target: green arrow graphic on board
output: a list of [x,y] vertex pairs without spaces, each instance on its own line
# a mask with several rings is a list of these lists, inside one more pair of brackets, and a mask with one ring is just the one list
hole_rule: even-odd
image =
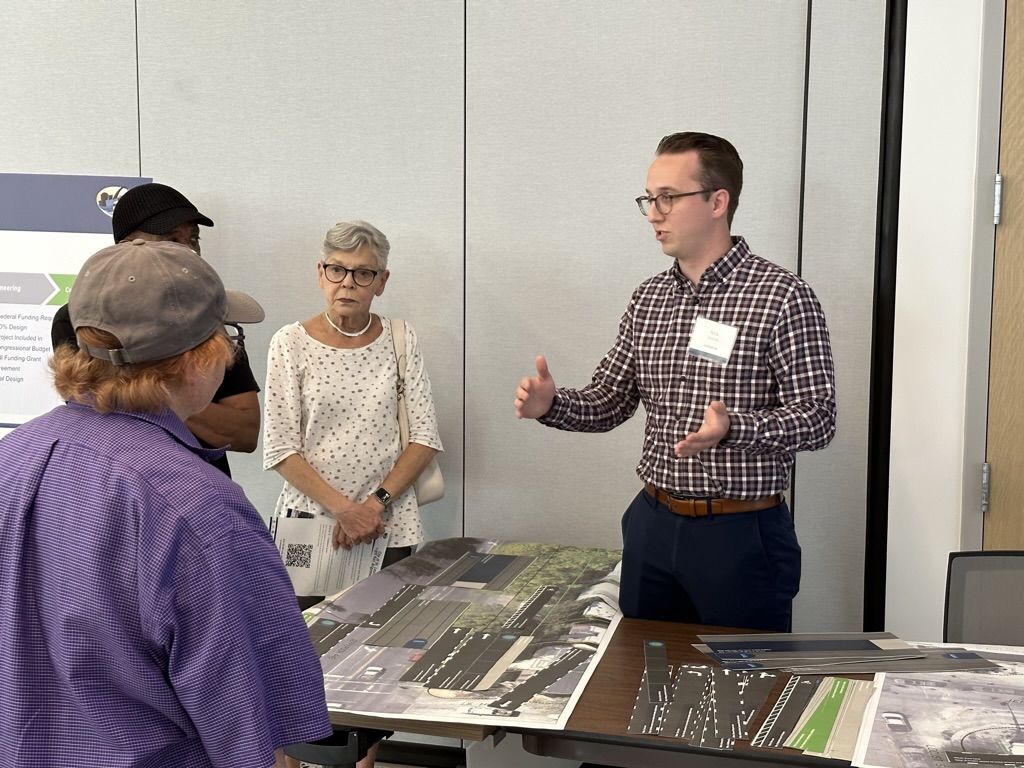
[[69,293],[72,285],[77,275],[61,274],[51,274],[49,276],[56,286],[57,289],[51,298],[46,303],[51,306],[61,306],[67,303]]

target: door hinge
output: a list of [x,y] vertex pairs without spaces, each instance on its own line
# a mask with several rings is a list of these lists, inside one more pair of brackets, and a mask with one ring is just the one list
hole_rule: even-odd
[[998,225],[1000,223],[1001,215],[1001,202],[1002,194],[1003,178],[1001,174],[997,173],[996,172],[994,186],[994,204],[993,221],[994,225]]
[[981,489],[981,513],[987,513],[989,505],[990,481],[991,469],[989,462],[985,462],[982,466]]

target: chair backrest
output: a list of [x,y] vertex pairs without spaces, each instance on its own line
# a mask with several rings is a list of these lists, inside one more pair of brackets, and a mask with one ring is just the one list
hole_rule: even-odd
[[954,643],[972,643],[1002,645],[1024,645],[1024,551],[1010,550],[950,552],[947,573],[943,641]]

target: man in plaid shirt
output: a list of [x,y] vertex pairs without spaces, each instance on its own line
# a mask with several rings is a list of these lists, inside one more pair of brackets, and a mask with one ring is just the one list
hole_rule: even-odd
[[796,451],[824,449],[835,433],[834,369],[826,320],[814,292],[800,277],[752,253],[745,240],[730,233],[742,186],[742,162],[731,142],[705,133],[686,132],[669,135],[660,142],[647,176],[647,194],[636,199],[664,252],[675,259],[671,268],[643,282],[632,294],[614,345],[595,370],[591,384],[581,389],[557,388],[542,355],[536,358],[537,375],[520,381],[515,400],[516,415],[569,431],[604,432],[631,418],[641,401],[646,411],[645,438],[637,473],[645,485],[622,517],[623,547],[620,607],[628,617],[783,631],[791,628],[792,601],[800,585],[800,549],[785,497]]

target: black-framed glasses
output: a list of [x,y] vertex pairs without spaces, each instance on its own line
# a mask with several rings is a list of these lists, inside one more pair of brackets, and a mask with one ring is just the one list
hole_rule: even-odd
[[366,287],[372,284],[374,280],[381,272],[364,268],[349,269],[341,265],[323,262],[320,264],[328,281],[335,283],[343,283],[349,274],[352,274],[354,283],[358,286],[362,287]]
[[244,331],[240,325],[232,323],[226,323],[224,326],[224,331],[227,338],[232,345],[236,350],[243,346],[245,337]]
[[702,189],[697,191],[682,193],[664,193],[654,196],[647,195],[638,197],[635,200],[642,214],[646,216],[650,213],[652,203],[662,215],[667,215],[672,209],[673,201],[677,198],[686,197],[701,194],[707,194],[716,191],[712,189]]

